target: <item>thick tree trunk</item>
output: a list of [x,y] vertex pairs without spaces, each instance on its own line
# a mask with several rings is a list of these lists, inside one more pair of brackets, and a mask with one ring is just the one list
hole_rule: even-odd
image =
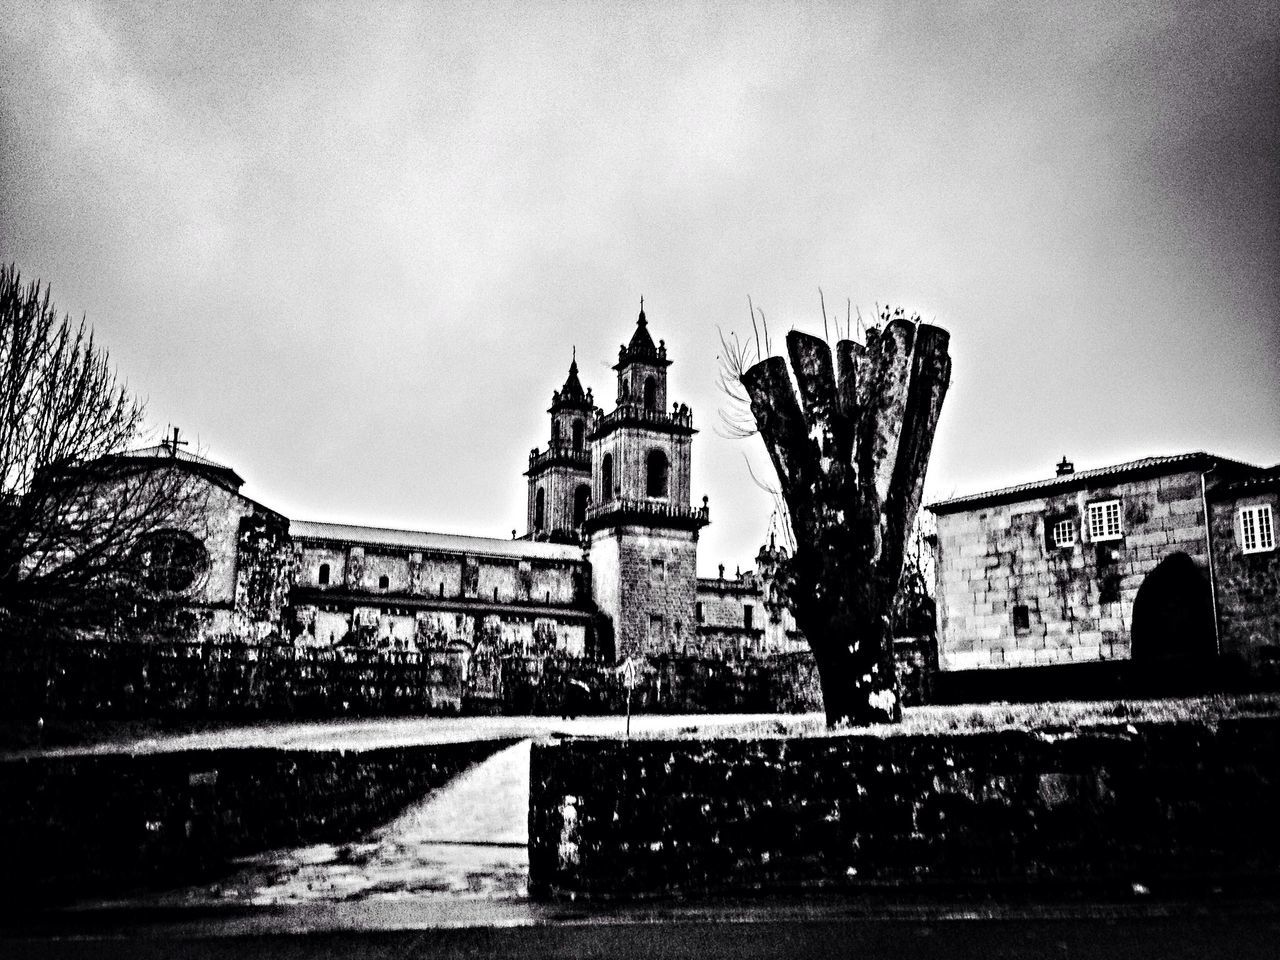
[[898,586],[906,542],[919,507],[930,448],[949,378],[948,334],[938,328],[895,318],[883,332],[870,331],[866,346],[848,341],[837,343],[834,371],[830,348],[820,339],[794,331],[786,338],[796,388],[781,357],[768,358],[742,374],[755,418],[778,475],[798,547],[792,561],[791,598],[797,622],[812,646],[820,677],[829,725],[898,721],[901,711],[892,659],[889,613]]

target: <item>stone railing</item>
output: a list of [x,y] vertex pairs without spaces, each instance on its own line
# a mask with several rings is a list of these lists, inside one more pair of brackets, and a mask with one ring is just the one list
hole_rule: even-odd
[[570,441],[552,441],[544,452],[536,448],[531,450],[529,458],[529,471],[534,470],[547,463],[552,461],[570,464],[585,469],[589,469],[591,465],[591,454],[589,449],[583,448],[575,448]]
[[615,424],[630,423],[649,424],[662,427],[674,427],[692,431],[692,412],[686,405],[676,404],[671,412],[645,407],[642,403],[628,402],[620,402],[614,411],[597,417],[593,424],[593,431],[597,433]]
[[639,517],[678,521],[702,526],[709,523],[709,507],[705,499],[703,505],[698,508],[662,500],[625,498],[613,498],[602,503],[589,505],[587,512],[587,522],[607,516],[618,514],[634,515]]

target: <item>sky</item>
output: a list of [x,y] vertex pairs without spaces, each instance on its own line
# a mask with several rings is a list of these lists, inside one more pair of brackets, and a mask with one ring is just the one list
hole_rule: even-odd
[[630,338],[642,295],[652,334],[667,341],[671,398],[694,409],[693,499],[709,496],[712,521],[699,542],[700,571],[749,566],[769,527],[772,498],[751,479],[771,476],[762,442],[718,433],[720,332],[751,336],[747,297],[764,313],[776,347],[790,328],[823,333],[819,287],[832,316],[891,303],[950,330],[953,373],[929,467],[926,501],[1047,477],[1064,454],[1081,469],[1152,455],[1204,450],[1267,465],[1280,460],[1280,7],[1273,3],[804,3],[68,4],[6,0],[0,23],[0,259],[51,285],[58,308],[87,319],[159,432],[176,423],[202,453],[239,471],[248,495],[290,517],[505,537],[525,529],[527,453],[548,441],[550,393],[562,385],[575,346],[583,382],[611,409],[618,346]]

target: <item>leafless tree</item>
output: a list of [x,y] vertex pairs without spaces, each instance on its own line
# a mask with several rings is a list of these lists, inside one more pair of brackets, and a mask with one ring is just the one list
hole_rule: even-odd
[[148,547],[148,538],[199,513],[198,492],[187,471],[120,454],[140,436],[144,410],[121,382],[85,322],[58,316],[47,287],[37,281],[23,282],[15,266],[0,266],[0,633],[45,632],[71,627],[110,626],[122,613],[172,592]]
[[796,621],[811,645],[819,671],[827,720],[830,725],[897,721],[902,716],[892,660],[893,620],[906,547],[919,506],[931,444],[950,376],[947,332],[887,310],[880,315],[885,328],[868,328],[865,343],[840,338],[833,352],[826,340],[793,330],[785,337],[790,363],[761,349],[762,360],[741,371],[738,379],[749,400],[752,417],[772,460],[796,545],[786,583]]

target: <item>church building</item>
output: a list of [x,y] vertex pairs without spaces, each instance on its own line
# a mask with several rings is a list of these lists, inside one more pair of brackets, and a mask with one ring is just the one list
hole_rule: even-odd
[[353,642],[399,649],[451,649],[464,656],[486,647],[615,659],[664,653],[759,654],[806,647],[789,614],[766,582],[777,563],[763,565],[764,578],[751,573],[700,579],[697,575],[698,532],[709,523],[709,503],[691,504],[691,448],[696,431],[689,406],[669,399],[666,342],[654,342],[642,304],[631,340],[619,349],[614,407],[608,413],[596,406],[594,391],[582,385],[575,354],[561,389],[552,391],[547,446],[531,450],[528,461],[526,534],[509,540],[299,521],[290,523],[295,559],[291,601],[300,643],[325,646]]

